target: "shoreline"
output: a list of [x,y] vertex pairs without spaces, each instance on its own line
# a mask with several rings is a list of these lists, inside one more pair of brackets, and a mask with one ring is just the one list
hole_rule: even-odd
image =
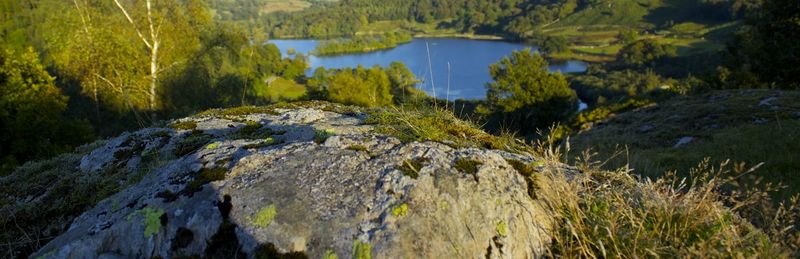
[[[462,39],[477,40],[498,41],[502,41],[518,43],[523,43],[525,42],[511,40],[502,36],[477,34],[451,33],[419,33],[412,35],[413,39]],[[580,54],[574,53],[556,53],[546,55],[545,58],[554,62],[579,61],[590,63],[605,63],[615,61],[615,57],[603,55]],[[408,42],[389,48],[372,49],[368,51],[340,53],[321,55],[314,55],[317,56],[336,56],[356,54],[363,54],[390,50],[407,43]],[[283,37],[279,38],[274,38],[280,40],[312,40],[323,41],[328,39],[318,38],[290,37]]]

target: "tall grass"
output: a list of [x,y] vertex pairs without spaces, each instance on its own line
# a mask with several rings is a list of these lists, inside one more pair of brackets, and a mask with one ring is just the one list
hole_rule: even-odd
[[537,149],[546,162],[539,178],[539,186],[548,186],[539,190],[538,196],[554,219],[550,252],[552,257],[575,258],[640,258],[663,257],[692,258],[788,258],[800,256],[797,252],[800,236],[794,226],[798,218],[798,197],[776,206],[769,200],[768,192],[774,191],[776,187],[741,180],[758,168],[728,162],[713,167],[707,159],[693,169],[691,181],[678,177],[673,172],[655,181],[638,179],[627,166],[611,171],[601,170],[602,162],[592,162],[592,155],[586,152],[575,168],[565,168],[561,162],[568,152],[568,145],[560,146],[548,141],[537,143]]

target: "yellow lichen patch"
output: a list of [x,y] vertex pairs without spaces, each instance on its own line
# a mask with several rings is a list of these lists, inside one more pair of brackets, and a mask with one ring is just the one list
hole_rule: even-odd
[[263,208],[258,211],[252,219],[252,223],[258,227],[265,228],[269,226],[274,219],[277,214],[276,205],[270,205]]
[[149,237],[159,231],[161,226],[161,218],[164,214],[164,211],[160,209],[156,210],[148,207],[141,210],[135,212],[127,216],[126,220],[132,220],[133,217],[141,215],[143,218],[143,223],[145,227],[144,234],[145,237]]
[[496,225],[496,231],[499,236],[504,237],[508,235],[508,227],[505,221],[501,220]]
[[392,215],[396,217],[403,217],[407,215],[408,211],[408,205],[404,203],[402,204],[397,206],[392,209]]

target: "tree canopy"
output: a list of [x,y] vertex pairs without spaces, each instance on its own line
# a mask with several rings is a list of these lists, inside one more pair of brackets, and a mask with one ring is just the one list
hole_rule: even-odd
[[514,51],[510,57],[506,57],[497,63],[490,65],[489,71],[493,82],[487,84],[487,103],[493,111],[504,114],[506,119],[510,119],[513,124],[520,125],[520,129],[527,132],[543,127],[548,127],[552,123],[565,117],[575,109],[577,100],[576,93],[570,88],[564,76],[559,73],[551,73],[548,69],[548,62],[536,52],[527,49],[522,51]]

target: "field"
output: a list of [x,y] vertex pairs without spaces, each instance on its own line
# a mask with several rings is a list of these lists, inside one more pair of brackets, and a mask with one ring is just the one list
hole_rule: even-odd
[[382,34],[386,32],[407,31],[413,34],[414,37],[450,37],[459,38],[482,39],[502,39],[501,37],[490,35],[481,35],[461,33],[451,28],[437,28],[439,23],[444,22],[450,22],[447,20],[442,20],[432,23],[422,23],[400,20],[390,20],[388,21],[379,21],[373,22],[362,28],[355,34],[359,35]]
[[282,78],[276,78],[268,85],[257,85],[255,88],[256,95],[266,99],[271,102],[290,101],[296,100],[304,96],[307,90],[304,86],[293,81]]
[[312,6],[311,2],[300,0],[270,0],[263,6],[260,12],[262,15],[271,13],[276,12],[292,12],[301,11]]

